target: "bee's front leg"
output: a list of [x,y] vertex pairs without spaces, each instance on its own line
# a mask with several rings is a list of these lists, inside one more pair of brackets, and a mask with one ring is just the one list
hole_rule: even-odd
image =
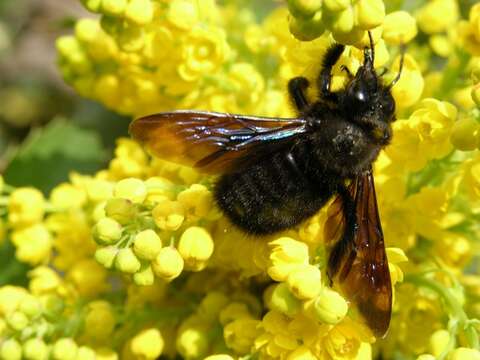
[[309,81],[304,77],[295,77],[289,81],[288,85],[288,89],[290,97],[293,103],[297,109],[301,112],[305,110],[308,107],[309,103],[306,97],[305,92],[309,85]]
[[344,45],[339,44],[335,44],[328,49],[325,55],[323,60],[322,69],[318,77],[317,81],[317,85],[319,89],[321,95],[323,99],[328,101],[337,102],[337,95],[331,91],[331,72],[333,67],[337,62],[342,54],[344,50]]

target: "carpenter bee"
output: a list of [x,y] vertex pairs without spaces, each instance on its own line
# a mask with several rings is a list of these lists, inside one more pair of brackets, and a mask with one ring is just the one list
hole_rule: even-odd
[[298,118],[281,119],[188,110],[155,114],[137,119],[130,126],[130,134],[155,155],[179,163],[192,166],[204,172],[221,175],[215,185],[214,194],[217,204],[230,221],[248,234],[259,235],[271,234],[294,227],[315,214],[335,195],[338,220],[337,230],[342,228],[341,234],[331,247],[327,268],[329,279],[339,284],[346,296],[357,305],[367,324],[376,336],[384,336],[389,326],[392,302],[392,289],[382,230],[377,207],[372,166],[380,151],[390,142],[392,135],[391,123],[395,120],[395,102],[391,94],[391,88],[400,77],[401,69],[392,83],[386,85],[374,69],[374,44],[370,33],[370,47],[365,48],[363,63],[354,76],[345,66],[348,80],[343,90],[331,91],[331,72],[344,50],[344,45],[334,44],[326,51],[316,83],[319,93],[318,99],[310,103],[305,93],[310,84],[305,77],[292,78],[288,84],[288,91],[294,106],[298,109]]

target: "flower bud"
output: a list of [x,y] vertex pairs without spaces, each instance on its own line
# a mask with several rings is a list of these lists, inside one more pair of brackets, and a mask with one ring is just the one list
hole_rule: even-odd
[[136,207],[130,200],[123,198],[113,198],[109,199],[105,205],[105,215],[108,217],[113,219],[117,221],[121,224],[124,225],[130,222],[135,218],[137,211]]
[[29,320],[25,314],[19,311],[15,311],[7,316],[6,320],[9,327],[16,331],[20,331],[27,327],[29,323]]
[[348,305],[344,298],[338,293],[330,289],[325,287],[314,301],[313,306],[314,314],[318,320],[324,323],[333,325],[338,323],[344,318],[347,313],[348,309]]
[[417,28],[415,19],[409,13],[405,11],[397,11],[388,14],[385,19],[383,27],[383,39],[388,43],[394,45],[400,45],[405,44],[412,40],[416,36],[417,32]]
[[287,284],[283,283],[279,283],[273,291],[270,303],[272,309],[283,313],[289,316],[292,316],[299,311],[301,307],[301,303],[289,290]]
[[134,178],[128,178],[119,181],[116,185],[114,189],[114,193],[115,197],[127,199],[135,203],[141,204],[145,199],[147,195],[147,188],[145,184],[142,180]]
[[345,9],[350,6],[351,6],[351,1],[349,0],[324,0],[324,6],[329,10],[333,12],[336,12],[341,11]]
[[162,243],[160,238],[155,231],[149,229],[139,232],[135,237],[133,245],[133,249],[136,255],[141,259],[147,260],[151,261],[155,259],[162,247]]
[[42,310],[42,306],[40,301],[35,297],[31,295],[28,295],[20,302],[19,306],[19,310],[29,318],[34,318],[41,314]]
[[178,250],[185,262],[185,266],[194,271],[198,271],[202,269],[206,266],[206,262],[212,254],[214,249],[214,243],[209,233],[204,228],[193,226],[185,230],[180,239],[178,245]]
[[61,298],[57,295],[46,295],[48,296],[41,297],[42,305],[45,310],[45,313],[47,317],[52,318],[58,318],[65,308],[65,304],[62,298]]
[[217,355],[212,355],[205,358],[204,360],[235,360],[232,356],[224,354],[215,354]]
[[78,347],[74,340],[70,338],[62,338],[57,340],[54,345],[52,351],[53,359],[58,360],[75,360],[77,356],[78,351]]
[[0,346],[0,358],[3,360],[21,360],[22,358],[22,348],[21,346],[16,340],[12,339],[6,339]]
[[317,296],[321,289],[321,275],[320,271],[316,266],[310,265],[304,266],[299,266],[288,275],[287,282],[290,292],[294,294],[297,298],[302,299],[311,299]]
[[100,264],[104,266],[105,268],[110,269],[112,268],[114,264],[115,258],[118,252],[118,249],[114,246],[104,246],[106,247],[101,247],[96,249],[94,256],[96,261]]
[[102,0],[102,10],[105,14],[115,16],[119,16],[124,12],[127,5],[127,0]]
[[44,341],[38,338],[32,338],[28,340],[23,344],[23,354],[25,359],[30,360],[48,360],[49,351],[48,347]]
[[138,259],[130,248],[124,248],[119,250],[115,259],[115,266],[119,271],[132,274],[136,272],[140,269],[141,265],[140,261]]
[[324,24],[322,20],[322,12],[318,10],[311,19],[302,19],[291,17],[289,19],[289,29],[292,34],[298,39],[302,41],[309,41],[314,39],[318,37],[324,33],[325,29]]
[[151,265],[147,265],[149,266],[145,266],[145,268],[141,269],[137,272],[134,274],[133,279],[136,285],[143,286],[148,286],[153,284],[154,282],[154,276]]
[[19,188],[14,190],[10,196],[8,206],[8,222],[15,227],[20,226],[27,226],[39,222],[43,219],[45,208],[45,200],[43,195],[39,190],[32,188]]
[[249,352],[253,345],[256,337],[260,335],[259,326],[261,323],[261,321],[253,319],[243,318],[241,319],[237,319],[231,322],[224,327],[224,336],[225,342],[228,348],[233,350],[237,353],[241,354],[245,354]]
[[172,201],[165,197],[161,202],[158,203],[152,211],[152,215],[154,219],[155,223],[160,229],[174,231],[178,229],[182,224],[184,220],[185,216],[183,207],[180,203],[176,201]]
[[154,359],[158,358],[161,354],[163,350],[164,346],[164,340],[159,330],[155,328],[151,328],[142,331],[133,338],[131,342],[130,348],[132,352],[136,357],[146,359]]
[[462,151],[470,151],[476,149],[479,144],[479,124],[476,120],[471,117],[467,116],[456,121],[453,125],[452,131],[450,136],[450,140],[454,147]]
[[86,346],[82,346],[78,348],[78,350],[77,355],[75,360],[98,360],[98,359],[94,350]]
[[288,237],[283,237],[270,242],[269,245],[273,248],[270,257],[272,265],[267,269],[268,274],[273,280],[280,281],[285,281],[290,273],[300,265],[307,265],[309,260],[308,248],[306,244]]
[[418,356],[416,360],[436,360],[436,359],[433,355],[429,354],[423,354],[419,356]]
[[151,0],[130,0],[126,8],[125,17],[129,20],[138,25],[143,25],[147,24],[152,21],[154,12],[153,5]]
[[322,4],[322,0],[287,0],[288,8],[290,12],[294,17],[305,18],[309,18],[313,16],[317,11],[321,9]]
[[94,12],[99,12],[102,0],[81,0],[82,3],[89,11]]
[[96,224],[93,229],[93,236],[96,242],[100,244],[105,245],[113,244],[121,238],[123,230],[122,226],[116,220],[106,217],[99,220]]
[[176,348],[179,354],[185,359],[202,358],[204,357],[208,350],[209,344],[207,333],[203,329],[195,327],[183,327],[179,332],[176,339]]
[[451,354],[449,358],[451,360],[467,360],[465,359],[472,360],[480,360],[480,351],[475,349],[461,347],[456,349],[451,353]]
[[360,1],[356,3],[356,22],[360,28],[364,30],[368,30],[376,27],[382,24],[384,20],[385,16],[385,6],[383,0],[369,0],[367,1]]
[[183,269],[184,265],[184,261],[179,252],[175,248],[171,247],[162,248],[152,263],[153,270],[155,275],[168,281],[172,280],[180,275]]
[[450,339],[450,334],[447,330],[443,329],[441,329],[436,331],[430,336],[429,345],[429,349],[432,354],[436,357],[440,357],[438,356],[443,353],[446,349],[449,343]]

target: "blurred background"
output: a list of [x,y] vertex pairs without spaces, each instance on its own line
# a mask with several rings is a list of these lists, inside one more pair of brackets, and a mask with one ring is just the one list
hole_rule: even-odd
[[[64,83],[56,66],[55,40],[60,34],[71,33],[75,20],[81,17],[93,16],[84,10],[78,0],[0,0],[0,173],[10,186],[33,186],[40,189],[47,195],[54,186],[68,179],[68,174],[72,171],[91,174],[105,166],[111,156],[116,139],[120,136],[126,136],[129,120],[105,109],[97,103],[80,98]],[[0,274],[0,286],[7,284],[23,285],[27,278],[28,266],[15,260],[13,246],[10,241],[0,242],[0,260],[2,267]]]
[[81,5],[79,1],[47,0],[0,0],[0,170],[7,183],[16,186],[35,186],[47,193],[54,185],[66,180],[70,171],[93,173],[105,165],[113,148],[116,137],[127,135],[128,118],[123,118],[105,109],[97,103],[80,98],[63,82],[56,66],[55,39],[61,34],[70,33],[77,18],[90,16]]

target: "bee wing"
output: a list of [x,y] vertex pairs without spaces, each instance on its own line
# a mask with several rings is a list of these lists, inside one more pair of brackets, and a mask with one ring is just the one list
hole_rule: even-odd
[[384,337],[389,326],[392,304],[392,289],[390,275],[376,198],[373,174],[370,170],[354,179],[348,187],[348,191],[353,199],[356,218],[356,223],[350,224],[345,213],[345,208],[342,212],[338,211],[340,196],[333,204],[335,208],[329,219],[337,217],[337,226],[333,232],[338,233],[338,229],[343,227],[345,233],[349,226],[353,226],[353,240],[341,246],[335,257],[335,261],[329,260],[328,268],[329,273],[337,282],[346,296],[357,306],[359,311],[365,319],[366,323],[377,337]]
[[173,112],[161,113],[136,119],[131,123],[129,131],[133,138],[140,142],[152,153],[167,160],[194,167],[208,173],[225,173],[240,170],[284,146],[292,145],[298,135],[306,132],[306,121],[302,119],[283,119],[267,118],[211,112],[187,111],[175,111]]

